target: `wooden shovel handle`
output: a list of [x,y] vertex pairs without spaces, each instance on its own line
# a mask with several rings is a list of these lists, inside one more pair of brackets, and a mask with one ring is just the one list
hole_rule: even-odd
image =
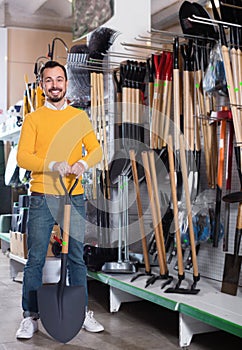
[[192,254],[193,272],[194,276],[197,277],[199,276],[198,270],[197,259],[196,253],[195,238],[192,219],[192,214],[190,197],[188,181],[187,172],[186,158],[185,154],[184,137],[183,135],[180,135],[180,152],[181,166],[183,181],[184,190],[185,194],[186,204],[188,220],[189,234],[191,250]]
[[70,225],[71,207],[71,200],[70,198],[79,181],[78,179],[75,179],[75,181],[69,191],[67,189],[64,183],[63,179],[60,174],[59,176],[59,180],[62,187],[65,193],[65,198],[64,212],[63,231],[62,254],[68,254],[69,236]]
[[148,255],[148,251],[146,237],[144,225],[144,220],[142,204],[139,185],[137,169],[135,155],[135,151],[131,150],[129,151],[130,157],[134,182],[134,186],[136,194],[136,201],[139,220],[139,225],[140,229],[142,246],[144,259],[145,268],[146,272],[150,272],[150,264]]
[[173,146],[172,137],[170,134],[168,137],[168,149],[169,167],[170,171],[169,174],[170,178],[171,190],[173,206],[173,213],[175,229],[176,239],[177,252],[178,268],[178,272],[181,277],[184,273],[183,259],[180,232],[179,222],[178,215],[178,207],[177,194],[175,180],[175,170],[174,161]]
[[63,231],[62,248],[62,254],[68,254],[69,236],[70,223],[71,205],[67,204],[66,203],[64,210],[64,216]]
[[147,186],[149,198],[150,199],[151,211],[152,218],[155,236],[157,249],[158,259],[159,264],[160,272],[161,275],[165,275],[166,271],[165,270],[165,266],[163,258],[162,253],[160,238],[158,226],[158,222],[156,212],[155,203],[153,194],[152,183],[149,164],[148,155],[146,151],[143,151],[141,155],[144,167]]

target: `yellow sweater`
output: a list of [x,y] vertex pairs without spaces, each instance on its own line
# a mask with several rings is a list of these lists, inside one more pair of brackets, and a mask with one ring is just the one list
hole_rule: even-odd
[[[66,161],[71,165],[82,159],[87,163],[89,168],[100,162],[102,158],[102,149],[96,137],[86,112],[82,111],[70,106],[63,110],[53,110],[43,106],[32,113],[27,115],[24,120],[18,145],[17,160],[19,167],[26,169],[31,171],[31,175],[30,190],[48,194],[63,194],[63,190],[59,181],[59,173],[50,171],[48,165],[53,161]],[[69,190],[75,179],[75,175],[70,175],[65,180],[66,186]],[[84,190],[79,180],[78,185],[72,195],[84,193]],[[83,157],[83,145],[85,150],[85,154]]]

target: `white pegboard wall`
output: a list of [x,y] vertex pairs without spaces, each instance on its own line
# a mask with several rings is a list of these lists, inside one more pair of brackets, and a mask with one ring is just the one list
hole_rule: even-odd
[[[222,281],[223,277],[224,265],[225,256],[226,252],[223,251],[223,237],[222,237],[217,248],[213,247],[212,242],[208,242],[202,243],[198,255],[198,265],[201,276],[207,277],[215,280]],[[228,253],[233,254],[234,250],[234,241],[238,208],[238,203],[230,204],[229,236]],[[231,193],[240,190],[240,184],[234,150],[233,151],[232,174],[231,189]],[[202,153],[201,160],[200,176],[201,180],[201,191],[206,190],[207,188],[205,168],[205,163],[204,156]],[[225,174],[226,168],[226,156],[227,148],[226,146],[225,151],[224,174],[223,179],[222,198],[226,193],[226,178]],[[224,219],[225,203],[223,200],[221,203],[221,223],[224,224]],[[239,285],[240,287],[242,284],[242,269],[241,271]],[[218,125],[217,131],[218,139],[219,141],[219,137],[220,127]],[[214,192],[214,200],[216,197],[216,189],[213,189],[212,192]],[[240,256],[242,253],[242,244],[240,247]]]
[[[223,237],[220,238],[218,248],[213,247],[212,241],[209,241],[200,243],[200,248],[197,255],[199,272],[201,277],[205,277],[222,282],[223,278],[224,265],[225,255],[227,253],[223,251]],[[230,205],[230,216],[228,253],[233,254],[234,246],[234,240],[236,225],[238,207],[237,203]],[[215,209],[216,189],[208,189],[205,171],[205,165],[204,154],[202,153],[201,157],[200,180],[201,180],[199,193],[205,191],[209,191],[210,195],[213,200],[213,205]],[[237,191],[240,186],[237,167],[234,154],[233,155],[232,186],[231,192]],[[163,194],[169,184],[165,182],[164,176],[158,175],[159,189]],[[152,226],[152,221],[150,213],[147,211],[144,218],[147,230]],[[170,272],[176,274],[175,265],[176,267],[176,257],[173,257],[168,267]],[[148,198],[145,192],[145,185],[142,184],[141,192],[142,194],[142,204],[147,206],[147,202]],[[135,252],[140,253],[142,252],[141,242],[136,242],[136,245],[131,245],[131,249],[135,249]],[[221,205],[221,223],[224,224],[224,214],[225,204],[222,200]],[[226,164],[224,164],[224,180],[222,197],[226,194],[225,177],[225,170]],[[130,211],[129,215],[131,221],[136,220],[135,217],[136,213]],[[184,258],[184,262],[185,262],[190,252],[189,246],[185,251]],[[242,286],[242,272],[241,272],[239,285]],[[240,248],[240,254],[242,254],[242,245]],[[186,272],[192,273],[192,268]],[[130,189],[130,196],[132,191],[132,186]],[[168,252],[167,257],[168,260],[170,251]],[[219,134],[219,126],[218,128],[218,136]],[[206,203],[204,203],[204,207],[206,207]],[[226,148],[225,153],[226,155]]]

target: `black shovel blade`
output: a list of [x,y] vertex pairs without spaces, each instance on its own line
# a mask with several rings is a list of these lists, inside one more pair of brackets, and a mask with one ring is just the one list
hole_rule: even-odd
[[85,318],[86,300],[84,286],[61,286],[59,283],[54,285],[44,285],[37,291],[38,301],[38,306],[40,314],[40,318],[43,325],[47,332],[56,340],[62,343],[66,343],[75,337],[82,327]]
[[225,258],[224,271],[221,292],[235,296],[237,293],[238,286],[240,275],[242,256],[240,256],[232,254],[226,254]]

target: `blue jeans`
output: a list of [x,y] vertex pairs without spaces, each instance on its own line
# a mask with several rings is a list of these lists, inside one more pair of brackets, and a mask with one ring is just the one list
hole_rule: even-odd
[[[24,317],[32,316],[38,318],[37,291],[42,284],[42,272],[53,227],[57,222],[62,228],[63,224],[64,196],[39,195],[41,196],[31,196],[29,210],[27,238],[28,252],[28,258],[24,270],[22,296],[22,306],[24,313]],[[68,268],[69,284],[84,286],[86,290],[86,304],[88,300],[87,290],[86,267],[83,257],[83,245],[85,230],[85,203],[82,195],[71,196],[71,210],[69,242],[68,260],[67,264]]]

